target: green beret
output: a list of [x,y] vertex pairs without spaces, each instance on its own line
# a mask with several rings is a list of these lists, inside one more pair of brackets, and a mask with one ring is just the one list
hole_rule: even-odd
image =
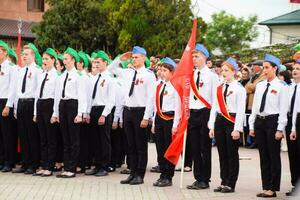
[[106,60],[109,65],[111,62],[112,62],[108,55],[103,51],[99,51],[98,53],[97,51],[97,56],[96,57],[103,59],[105,62]]
[[91,58],[89,55],[90,54],[86,54],[86,55],[89,61]]
[[145,67],[148,68],[150,67],[150,61],[148,57],[146,57],[145,62]]
[[47,48],[45,52],[43,53],[45,53],[52,56],[54,59],[55,57],[55,61],[57,58],[57,54],[55,50],[51,48]]
[[300,43],[299,43],[293,47],[296,52],[300,52]]
[[64,58],[62,54],[60,54],[57,56],[57,60],[58,59],[62,61],[64,60]]
[[97,57],[97,53],[95,52],[94,51],[91,55],[91,58],[96,58]]
[[8,56],[13,57],[15,57],[16,61],[18,61],[18,58],[15,51],[13,49],[9,48],[8,52]]
[[84,64],[84,67],[87,68],[89,64],[89,61],[87,55],[82,51],[81,50],[78,54],[78,55],[80,58],[80,60],[82,60]]
[[70,47],[68,47],[64,53],[67,54],[71,55],[74,59],[76,63],[80,61],[80,58],[77,52],[77,51]]
[[8,52],[10,48],[8,44],[2,40],[0,40],[0,46],[2,47]]

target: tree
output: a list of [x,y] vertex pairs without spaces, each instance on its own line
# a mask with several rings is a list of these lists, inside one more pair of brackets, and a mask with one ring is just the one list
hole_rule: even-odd
[[[181,54],[187,42],[192,25],[192,13],[190,9],[190,0],[127,0],[46,0],[50,7],[45,13],[42,22],[32,29],[37,35],[36,44],[41,48],[53,47],[62,51],[68,46],[74,47],[78,50],[84,50],[89,53],[96,50],[104,50],[113,55],[130,50],[135,45],[140,45],[145,47],[149,55],[154,55],[159,54],[164,56],[179,57]],[[198,20],[198,41],[203,42],[206,29],[206,24],[200,17]]]
[[206,39],[210,49],[213,50],[218,49],[224,54],[229,54],[242,49],[249,47],[249,42],[253,41],[258,35],[257,31],[254,27],[254,25],[257,21],[257,16],[252,16],[247,19],[241,18],[237,18],[232,15],[226,14],[224,10],[219,13],[212,15],[212,23],[208,24],[207,33]]

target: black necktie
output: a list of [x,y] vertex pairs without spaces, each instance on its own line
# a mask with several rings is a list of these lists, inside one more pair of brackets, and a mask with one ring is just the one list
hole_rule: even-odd
[[[199,70],[197,74],[196,85],[198,91],[199,89],[200,75],[200,71]],[[197,98],[194,94],[194,99],[197,100]]]
[[290,115],[292,116],[293,114],[294,107],[296,95],[297,88],[297,84],[296,83],[293,94],[291,101]]
[[160,94],[160,109],[162,109],[163,99],[164,93],[166,86],[166,84],[164,84],[163,88]]
[[96,95],[97,87],[99,80],[101,76],[101,74],[99,74],[99,75],[96,82],[95,83],[92,95],[92,99],[94,99]]
[[228,90],[229,84],[225,84],[225,89],[223,95],[225,102],[226,103],[227,92]]
[[132,81],[129,93],[129,97],[132,95],[134,88],[136,77],[137,73],[136,69],[134,75],[134,76]]
[[1,73],[1,68],[2,66],[0,64],[0,71]]
[[26,79],[28,71],[28,67],[26,67],[26,71],[23,78],[22,87],[21,92],[24,93],[25,92],[26,84]]
[[266,100],[267,93],[270,85],[270,83],[267,83],[267,87],[264,92],[262,98],[261,105],[260,106],[260,110],[258,111],[263,112],[264,111]]
[[43,91],[45,84],[48,74],[47,72],[45,76],[45,77],[42,82],[40,90],[40,97],[41,99],[43,95]]
[[65,91],[66,83],[68,78],[68,74],[67,72],[66,77],[64,81],[63,89],[62,94],[62,98],[66,97],[65,96]]

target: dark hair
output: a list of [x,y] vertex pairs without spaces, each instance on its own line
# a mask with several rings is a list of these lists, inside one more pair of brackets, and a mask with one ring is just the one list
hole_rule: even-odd
[[160,66],[165,68],[169,69],[168,70],[172,72],[175,71],[174,67],[171,65],[164,63]]
[[43,53],[47,55],[52,59],[55,59],[52,55],[45,52]]
[[13,55],[8,55],[11,60],[12,63],[17,64],[17,62],[16,57],[12,56]]
[[58,59],[57,58],[56,62],[59,62],[61,66],[63,66],[62,72],[66,71],[64,70],[66,69],[64,64],[62,60]]
[[291,79],[291,75],[289,71],[287,70],[279,72],[279,75],[284,77],[284,81],[288,84],[291,84],[292,83]]
[[251,73],[250,72],[249,68],[245,67],[244,67],[240,70],[242,71],[246,71],[247,73]]

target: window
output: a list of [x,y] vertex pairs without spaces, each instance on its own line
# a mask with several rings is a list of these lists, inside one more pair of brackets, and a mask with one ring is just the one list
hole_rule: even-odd
[[27,0],[27,10],[29,11],[40,12],[44,12],[44,0]]

